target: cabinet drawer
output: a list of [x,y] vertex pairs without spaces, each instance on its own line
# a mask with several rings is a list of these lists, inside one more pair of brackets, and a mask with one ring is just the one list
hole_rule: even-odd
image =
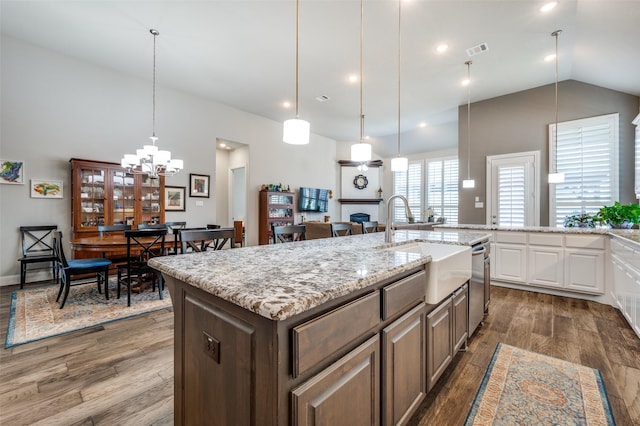
[[605,238],[607,238],[603,236],[583,235],[579,236],[575,235],[567,235],[565,238],[565,243],[566,247],[580,248],[597,249],[605,249]]
[[558,247],[562,247],[562,235],[557,234],[539,233],[530,233],[529,236],[529,245],[549,246]]
[[390,318],[424,299],[426,288],[426,274],[424,270],[385,287],[382,290],[382,316],[383,320]]
[[496,232],[496,243],[503,243],[522,244],[526,244],[527,238],[527,234],[523,232]]
[[292,331],[293,347],[293,376],[297,377],[329,357],[346,345],[355,341],[380,322],[380,292],[376,291],[370,294],[312,320],[295,327]]

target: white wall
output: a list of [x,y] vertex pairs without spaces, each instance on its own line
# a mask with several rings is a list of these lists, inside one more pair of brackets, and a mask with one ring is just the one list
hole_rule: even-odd
[[[0,185],[0,284],[18,283],[19,226],[51,223],[60,226],[68,242],[71,224],[70,157],[117,162],[123,154],[132,152],[147,142],[151,129],[151,115],[150,82],[122,74],[46,50],[6,37],[1,38],[1,105],[0,158],[25,161],[25,180],[35,177],[64,180],[65,198],[60,200],[30,199],[27,186]],[[282,124],[162,86],[160,77],[157,88],[156,131],[160,148],[171,150],[174,157],[184,159],[185,171],[166,180],[167,185],[188,186],[189,172],[211,175],[211,198],[186,199],[186,212],[171,212],[166,214],[166,221],[186,220],[189,226],[198,226],[216,222],[216,139],[235,140],[249,145],[248,191],[246,232],[248,245],[257,245],[258,217],[258,191],[262,183],[284,182],[294,186],[336,187],[336,144],[333,140],[312,134],[310,146],[290,146],[281,142]],[[204,201],[203,207],[195,207],[196,200]]]

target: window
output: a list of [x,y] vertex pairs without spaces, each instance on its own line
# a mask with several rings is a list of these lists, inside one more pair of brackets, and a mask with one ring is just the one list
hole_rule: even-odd
[[[409,206],[416,221],[422,221],[422,161],[410,161],[407,172],[394,172],[394,194],[404,195],[408,200]],[[407,221],[404,203],[398,199],[394,199],[393,218],[394,221]]]
[[635,190],[636,198],[640,200],[640,113],[632,122],[636,127],[635,130]]
[[[424,212],[428,207],[432,209],[436,218],[442,216],[446,218],[447,223],[458,224],[458,157],[447,157],[445,158],[410,161],[408,172],[394,172],[394,193],[406,196],[413,214],[416,221],[427,221]],[[404,205],[399,199],[394,201],[393,221],[406,221]]]
[[[608,115],[558,123],[557,152],[557,171],[565,174],[565,182],[550,185],[550,226],[562,226],[566,216],[576,214],[595,214],[602,206],[612,204],[618,199],[618,113]],[[555,160],[556,152],[553,142],[556,125],[549,125],[550,153],[551,165]]]
[[435,218],[442,216],[446,218],[447,223],[452,224],[458,224],[458,158],[427,161],[427,208],[432,208]]

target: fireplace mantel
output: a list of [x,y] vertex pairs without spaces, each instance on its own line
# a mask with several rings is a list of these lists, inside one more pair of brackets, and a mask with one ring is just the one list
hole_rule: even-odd
[[360,199],[342,198],[337,200],[339,203],[344,204],[379,204],[379,203],[384,200],[378,198],[372,199]]

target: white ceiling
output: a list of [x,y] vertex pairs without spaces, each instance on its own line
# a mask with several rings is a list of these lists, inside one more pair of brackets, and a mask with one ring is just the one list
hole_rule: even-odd
[[[640,0],[595,0],[561,1],[558,7],[545,15],[538,10],[544,1],[512,0],[441,0],[412,0],[402,2],[401,142],[403,154],[439,149],[452,142],[443,136],[443,128],[457,129],[457,106],[467,103],[467,89],[459,84],[466,75],[466,48],[487,42],[489,51],[473,57],[471,102],[554,83],[554,63],[542,60],[556,49],[551,31],[563,29],[559,42],[559,80],[572,79],[640,96]],[[159,1],[149,0],[127,1],[18,1],[1,1],[2,34],[150,81],[152,65],[152,37],[148,31],[151,27],[161,31],[157,41],[157,83],[201,96],[239,109],[279,121],[292,117],[295,111],[282,108],[283,100],[294,100],[295,20],[295,0]],[[300,116],[311,123],[312,132],[341,141],[356,141],[359,137],[359,85],[347,82],[347,76],[359,71],[360,1],[354,0],[300,0]],[[396,155],[398,108],[398,2],[389,0],[365,0],[364,45],[364,92],[365,134],[370,135],[376,153],[383,156]],[[437,54],[434,47],[443,41],[449,45],[448,53]],[[331,99],[321,103],[314,99],[323,94]],[[417,126],[423,121],[429,124],[424,129]]]

